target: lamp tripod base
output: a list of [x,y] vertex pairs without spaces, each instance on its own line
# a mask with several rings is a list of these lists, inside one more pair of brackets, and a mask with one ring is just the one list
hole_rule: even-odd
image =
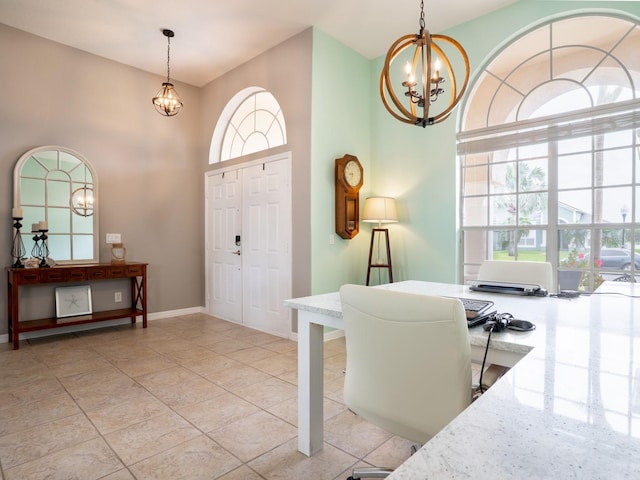
[[[372,268],[386,268],[388,271],[389,283],[393,283],[393,276],[388,229],[384,228],[373,228],[372,230],[367,272],[366,281],[366,285],[369,286],[371,273]],[[379,258],[373,261],[373,253],[376,234],[379,236],[384,234],[386,249],[386,263]]]

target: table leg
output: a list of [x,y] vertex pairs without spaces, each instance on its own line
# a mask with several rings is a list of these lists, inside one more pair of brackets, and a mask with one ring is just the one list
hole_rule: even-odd
[[[138,277],[131,277],[131,287],[132,309],[138,309],[142,310],[143,329],[147,327],[147,315],[146,292],[146,268],[139,280]],[[132,323],[136,323],[137,316],[135,315],[131,317],[132,319]]]
[[145,264],[143,267],[143,274],[141,278],[141,283],[140,287],[141,291],[141,296],[140,300],[141,304],[141,308],[143,312],[143,327],[147,329],[147,281],[146,270],[147,268]]
[[11,282],[9,282],[8,289],[8,330],[9,338],[13,345],[13,349],[15,350],[19,349],[19,287]]
[[[131,304],[131,308],[135,310],[137,308],[139,296],[139,289],[137,283],[137,277],[130,277],[130,284]],[[130,318],[132,324],[135,324],[137,320],[137,317],[134,313]]]
[[314,314],[309,312],[299,311],[298,316],[298,450],[309,457],[323,449],[323,340],[324,330],[323,326],[312,322]]

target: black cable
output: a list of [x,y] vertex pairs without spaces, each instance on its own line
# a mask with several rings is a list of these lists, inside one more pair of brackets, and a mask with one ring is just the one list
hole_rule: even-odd
[[640,295],[631,295],[620,292],[596,292],[568,291],[561,291],[560,293],[548,295],[551,297],[558,298],[576,298],[581,296],[604,295],[616,295],[623,296],[629,298],[640,298]]
[[578,298],[581,294],[581,292],[572,290],[565,290],[563,291],[558,292],[560,293],[548,295],[551,297],[560,298]]
[[484,392],[483,383],[483,375],[487,357],[491,335],[496,325],[495,324],[491,326],[491,328],[487,331],[489,331],[485,350],[481,368],[480,378],[479,383],[480,381],[479,389],[481,394],[485,393]]
[[599,295],[618,295],[630,298],[640,298],[640,295],[630,295],[620,292],[600,292],[594,291],[596,292],[585,292],[580,294],[584,296]]

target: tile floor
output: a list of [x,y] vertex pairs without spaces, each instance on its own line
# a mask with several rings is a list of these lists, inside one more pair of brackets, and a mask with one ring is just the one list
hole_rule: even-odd
[[10,344],[0,345],[0,480],[132,480],[219,479],[223,480],[294,479],[330,480],[347,478],[353,465],[398,465],[409,456],[410,442],[391,435],[351,414],[342,403],[343,371],[345,360],[344,338],[325,343],[325,444],[322,452],[310,458],[297,451],[297,348],[294,342],[204,315],[199,314],[152,321],[147,329],[128,325],[22,341],[18,351],[13,351]]

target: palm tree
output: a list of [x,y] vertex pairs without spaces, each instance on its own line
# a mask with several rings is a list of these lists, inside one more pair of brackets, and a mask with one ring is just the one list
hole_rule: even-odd
[[565,239],[566,243],[561,245],[561,248],[573,248],[580,251],[584,251],[587,244],[587,240],[589,236],[589,230],[583,228],[581,229],[568,229],[562,230],[563,234],[563,238]]
[[[509,213],[509,223],[513,222],[520,226],[532,224],[533,215],[543,211],[546,207],[546,198],[539,191],[547,187],[546,171],[539,166],[532,167],[528,162],[521,162],[518,169],[512,164],[508,165],[505,174],[505,190],[511,193],[498,202],[498,206]],[[522,237],[529,234],[529,229],[519,229],[512,232],[509,244],[509,256],[515,256],[516,247]],[[524,195],[525,192],[532,192]]]

